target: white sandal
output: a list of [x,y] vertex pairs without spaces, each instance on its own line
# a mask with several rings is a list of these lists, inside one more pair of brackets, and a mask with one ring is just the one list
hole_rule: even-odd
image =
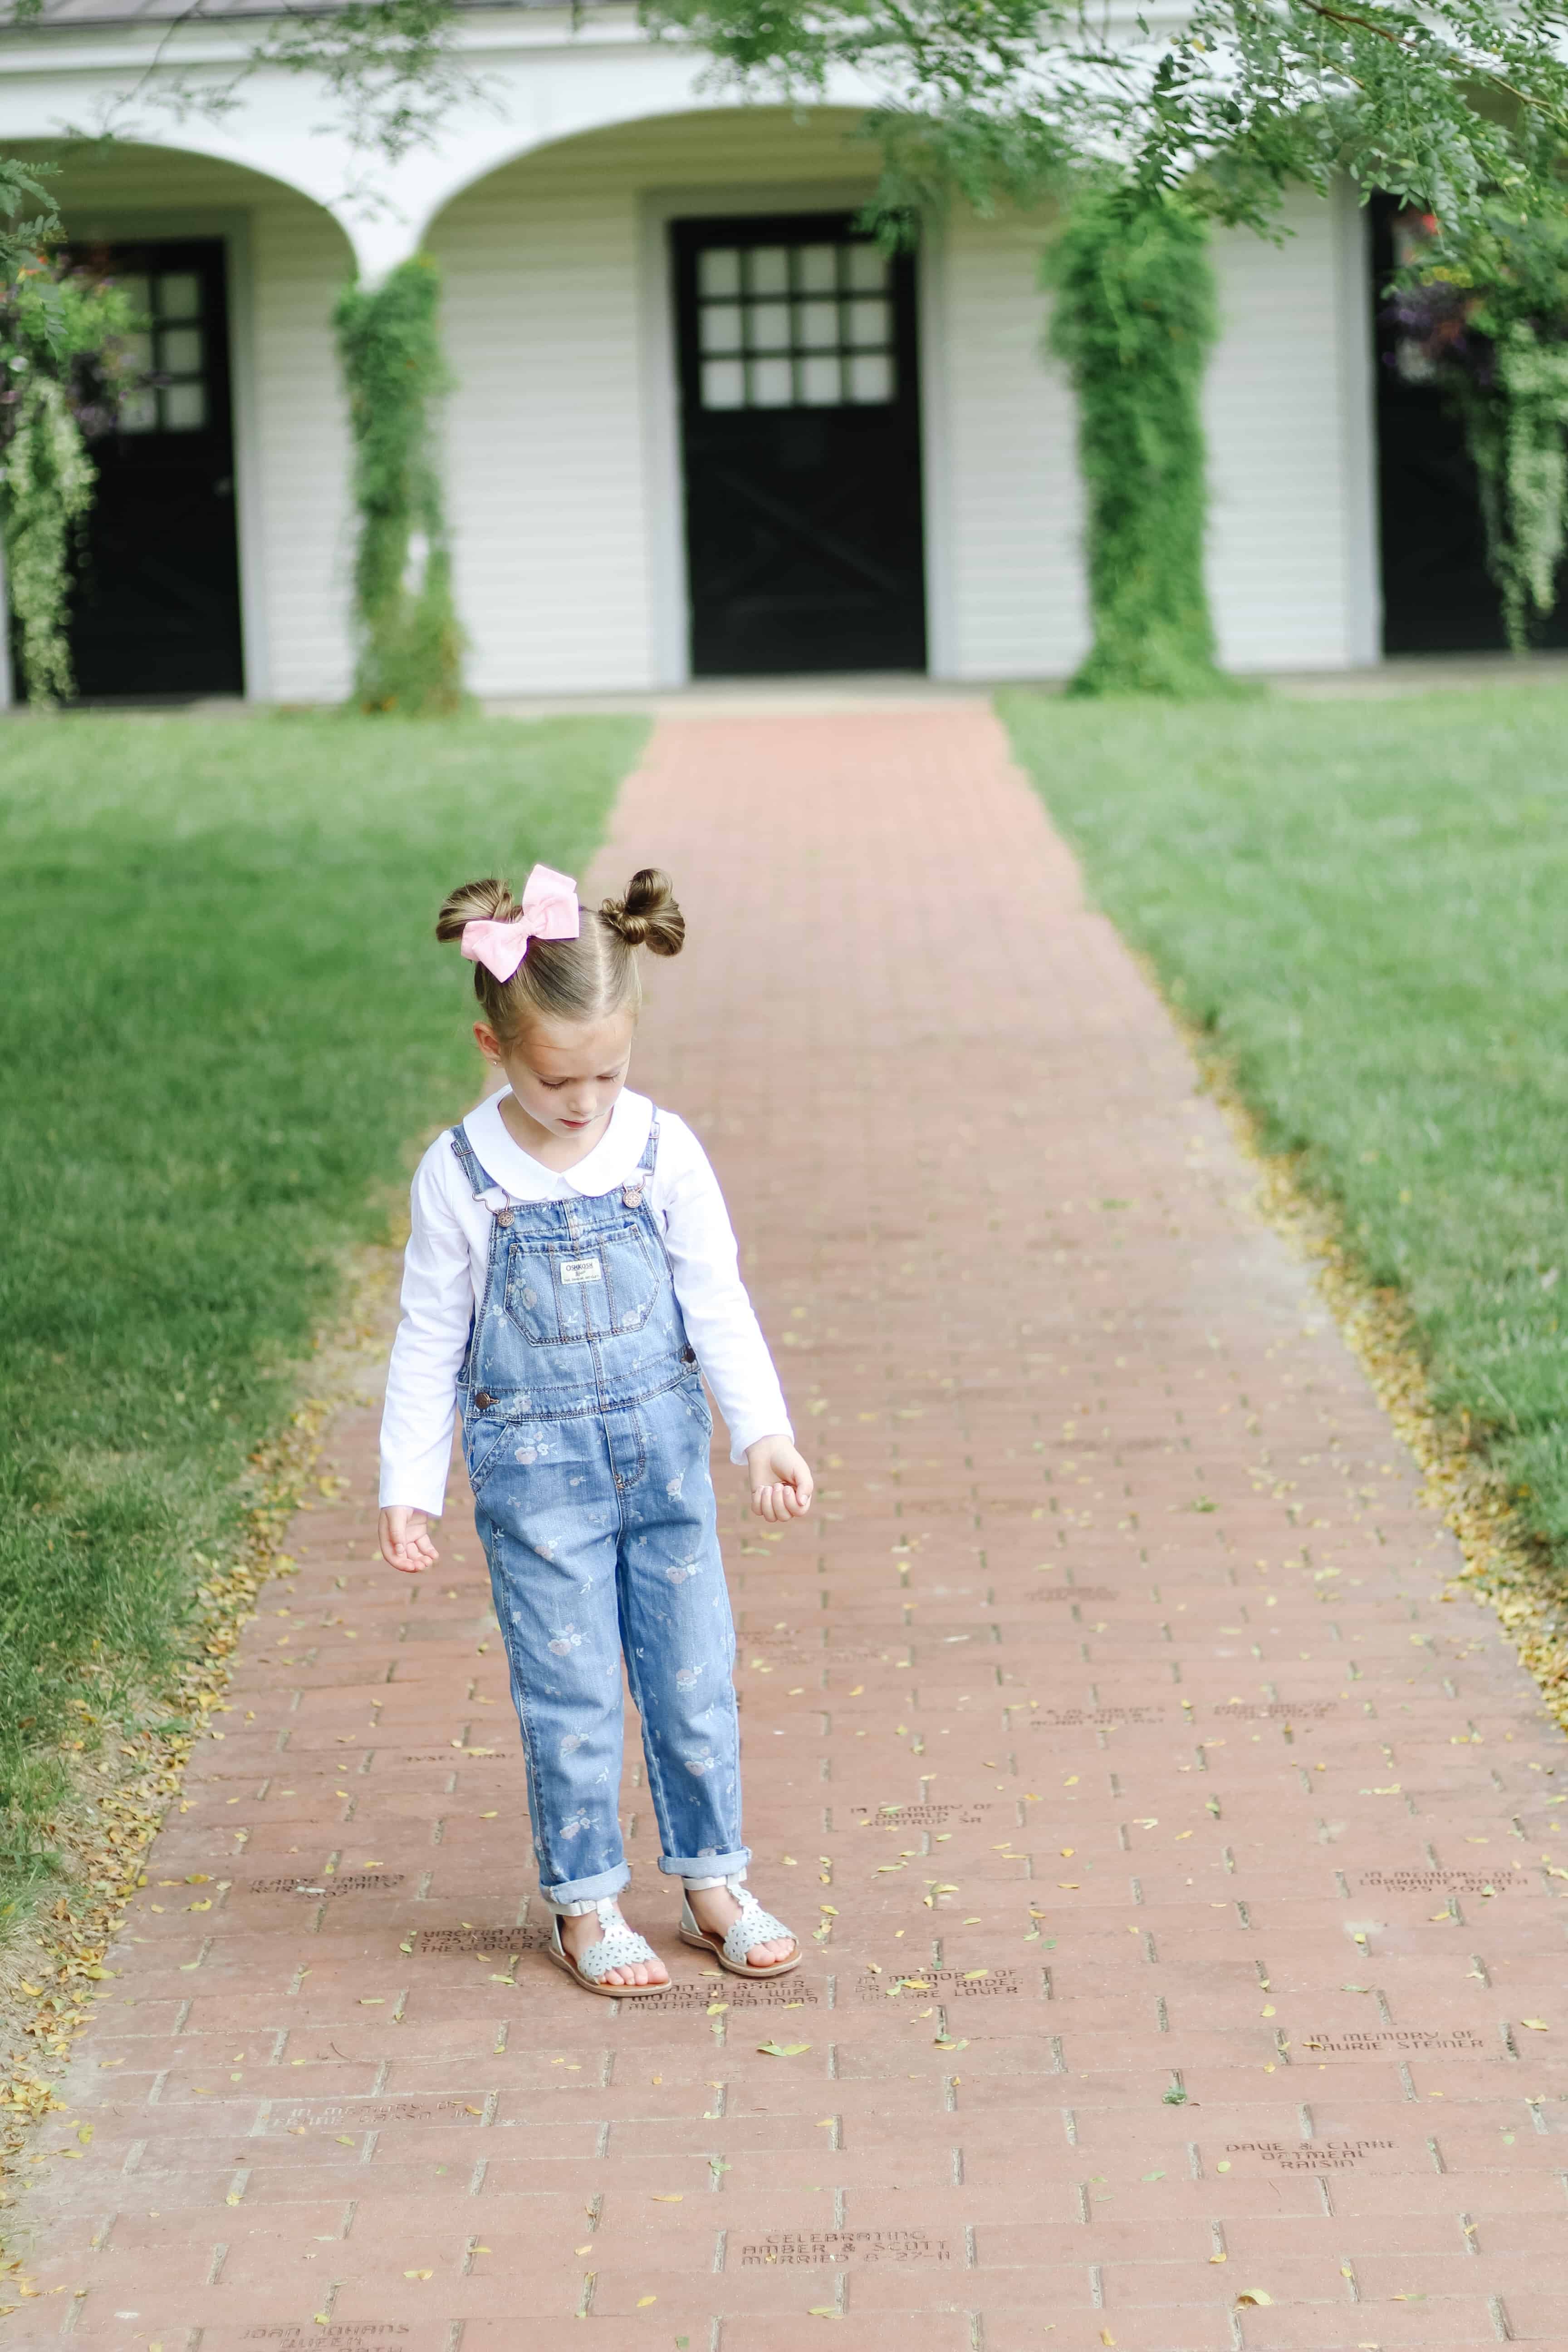
[[615,1897],[603,1898],[594,1906],[603,1933],[576,1959],[565,1950],[561,1938],[561,1913],[554,1913],[546,1956],[588,1992],[614,1999],[632,1999],[668,1990],[668,1980],[647,1984],[608,1984],[602,1980],[611,1969],[639,1965],[663,1965],[645,1938],[626,1926]]
[[[741,1977],[761,1979],[784,1976],[800,1966],[803,1955],[798,1939],[786,1926],[763,1909],[745,1885],[742,1876],[727,1877],[722,1884],[741,1905],[741,1915],[726,1931],[702,1929],[693,1915],[689,1898],[683,1901],[680,1937],[687,1945],[711,1952],[724,1970]],[[752,1967],[748,1954],[761,1943],[784,1939],[795,1944],[794,1956],[768,1966]]]

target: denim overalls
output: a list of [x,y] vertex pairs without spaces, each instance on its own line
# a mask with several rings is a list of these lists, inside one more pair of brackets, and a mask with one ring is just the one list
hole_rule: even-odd
[[617,1809],[623,1750],[622,1661],[638,1710],[664,1874],[713,1880],[742,1870],[733,1628],[718,1538],[709,1455],[712,1424],[659,1228],[647,1198],[658,1150],[657,1111],[639,1165],[625,1185],[604,1196],[526,1203],[510,1199],[481,1167],[460,1125],[451,1145],[473,1191],[494,1217],[486,1282],[458,1382],[463,1444],[524,1747],[536,1858],[544,1900],[558,1907],[589,1905],[628,1883]]

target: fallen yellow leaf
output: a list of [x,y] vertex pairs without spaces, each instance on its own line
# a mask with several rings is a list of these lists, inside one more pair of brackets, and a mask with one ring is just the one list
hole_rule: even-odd
[[1545,2021],[1535,2018],[1524,2018],[1520,2021],[1525,2026],[1536,2031],[1546,2032],[1551,2030]]
[[426,2281],[429,2280],[433,2275],[433,2269],[411,2269],[405,2271],[404,2276],[408,2279]]
[[647,2295],[638,2299],[637,2308],[648,2307],[657,2302],[657,2295]]

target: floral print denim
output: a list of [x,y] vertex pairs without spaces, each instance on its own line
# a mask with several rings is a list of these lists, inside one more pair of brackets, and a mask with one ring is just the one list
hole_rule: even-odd
[[557,1907],[591,1904],[628,1883],[618,1811],[624,1725],[622,1666],[638,1712],[664,1874],[715,1878],[743,1870],[732,1627],[708,1459],[712,1423],[659,1230],[645,1198],[658,1144],[656,1115],[641,1164],[626,1185],[605,1196],[519,1203],[491,1181],[458,1126],[451,1144],[475,1192],[494,1216],[488,1276],[458,1384],[464,1448],[523,1742],[536,1859],[544,1899]]

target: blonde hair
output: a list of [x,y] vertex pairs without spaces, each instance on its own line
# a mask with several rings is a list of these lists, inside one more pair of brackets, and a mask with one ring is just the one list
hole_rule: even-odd
[[[680,952],[686,924],[665,873],[647,867],[634,874],[622,898],[605,898],[597,911],[582,908],[580,935],[574,940],[530,940],[526,954],[511,979],[501,982],[481,963],[473,964],[474,991],[489,1024],[503,1043],[510,1044],[527,1024],[530,1015],[573,1022],[601,1020],[625,1009],[639,1010],[642,995],[637,951],[641,947],[666,958]],[[443,942],[459,940],[465,925],[473,919],[514,920],[522,909],[503,880],[489,877],[464,884],[445,898],[437,919],[436,937]]]

